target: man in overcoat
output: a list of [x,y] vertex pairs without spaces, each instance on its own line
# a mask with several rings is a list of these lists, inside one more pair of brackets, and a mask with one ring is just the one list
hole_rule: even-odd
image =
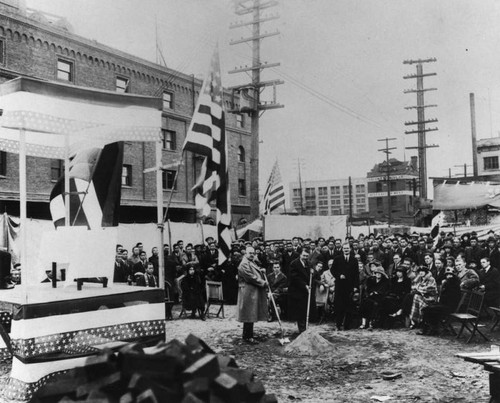
[[353,309],[353,300],[352,298],[353,292],[359,290],[359,277],[358,264],[357,260],[352,257],[349,243],[345,243],[342,247],[342,254],[335,258],[332,265],[331,271],[335,279],[335,288],[334,307],[337,329],[341,331],[343,327],[346,331],[350,328],[351,316],[351,312]]
[[[301,333],[306,330],[306,325],[308,298],[310,294],[309,288],[311,272],[308,260],[309,254],[306,250],[302,250],[299,258],[293,261],[290,265],[288,280],[288,316],[291,321],[297,321],[298,331]],[[314,309],[315,304],[311,303],[310,309]],[[315,312],[310,312],[310,316],[314,316]]]
[[253,332],[255,322],[262,321],[266,321],[268,317],[267,304],[267,296],[266,287],[268,285],[260,268],[255,262],[255,249],[249,245],[245,251],[245,255],[238,267],[238,284],[239,288],[238,295],[238,321],[243,323],[243,332],[242,339],[250,343],[256,343]]

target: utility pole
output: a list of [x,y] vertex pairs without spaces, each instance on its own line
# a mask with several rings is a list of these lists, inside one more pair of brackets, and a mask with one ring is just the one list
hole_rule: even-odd
[[304,204],[303,189],[301,175],[301,162],[300,158],[297,158],[298,177],[299,183],[300,204],[300,215],[304,215]]
[[351,177],[350,175],[348,179],[349,199],[349,223],[348,236],[352,235],[351,234],[352,220],[352,184]]
[[387,138],[383,139],[378,139],[378,141],[385,141],[385,148],[377,150],[386,154],[386,176],[387,190],[388,212],[388,226],[392,225],[391,224],[392,218],[392,213],[390,186],[390,170],[389,155],[392,153],[389,151],[396,149],[396,147],[389,147],[389,141],[397,140],[395,138]]
[[[237,109],[233,102],[233,109],[228,112],[235,113],[248,113],[251,120],[251,125],[250,176],[250,183],[251,195],[250,199],[251,217],[256,218],[259,214],[259,126],[260,112],[270,109],[280,108],[284,106],[276,102],[276,86],[285,83],[281,80],[261,81],[260,74],[264,68],[277,67],[281,63],[261,63],[260,50],[261,39],[278,35],[279,31],[261,34],[261,23],[278,19],[279,15],[261,16],[261,11],[278,5],[278,1],[270,0],[235,0],[235,13],[240,16],[251,15],[253,20],[247,21],[240,21],[230,25],[230,29],[252,26],[252,36],[231,41],[230,45],[252,42],[252,65],[233,69],[229,74],[251,72],[251,82],[246,84],[230,88],[233,92],[233,100],[236,93],[240,94],[240,104]],[[274,97],[272,102],[261,103],[261,93],[265,88],[272,86],[274,90]]]
[[426,124],[437,122],[437,119],[425,119],[425,108],[434,107],[438,105],[425,105],[424,100],[424,93],[428,91],[434,91],[438,88],[424,88],[423,82],[423,78],[429,76],[435,76],[437,73],[423,73],[423,63],[429,63],[438,61],[434,58],[429,59],[407,60],[403,61],[403,64],[416,64],[416,74],[404,76],[403,79],[412,79],[416,78],[417,82],[417,88],[413,89],[403,90],[404,93],[417,93],[417,106],[404,107],[407,109],[417,109],[417,121],[404,122],[406,126],[413,125],[417,125],[417,130],[405,131],[405,134],[418,134],[418,146],[414,147],[406,147],[406,149],[418,149],[420,189],[420,197],[427,199],[427,171],[426,148],[438,147],[438,145],[428,145],[426,142],[426,133],[432,131],[437,131],[437,127],[431,128],[426,128]]

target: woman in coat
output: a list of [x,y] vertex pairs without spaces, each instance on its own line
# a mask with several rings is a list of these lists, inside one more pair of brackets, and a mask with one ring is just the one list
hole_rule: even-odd
[[359,329],[364,329],[368,327],[370,330],[373,326],[373,322],[378,316],[380,305],[383,299],[387,294],[389,290],[389,281],[385,272],[381,265],[372,268],[373,276],[367,279],[366,284],[365,297],[362,301],[360,307],[360,314],[362,318],[362,323]]
[[423,335],[437,335],[441,321],[445,316],[453,312],[457,309],[461,296],[460,282],[455,273],[455,269],[448,267],[445,271],[445,277],[442,282],[441,291],[439,299],[439,303],[429,305],[423,309],[423,326],[422,331],[417,334]]
[[407,276],[407,270],[405,266],[399,265],[395,271],[395,276],[390,279],[389,294],[382,300],[380,312],[382,327],[390,327],[393,320],[390,318],[395,318],[403,313],[403,302],[411,292],[411,281]]
[[203,286],[201,281],[193,265],[188,270],[187,274],[181,281],[182,296],[183,296],[182,300],[183,308],[187,311],[192,311],[191,318],[195,318],[196,311],[198,311],[201,319],[205,321],[204,309]]
[[256,343],[253,332],[254,323],[260,321],[267,321],[268,317],[267,304],[267,294],[266,289],[268,285],[260,268],[255,262],[255,252],[254,248],[250,246],[246,248],[245,255],[238,267],[238,285],[239,289],[238,296],[238,321],[243,323],[243,340],[252,344]]

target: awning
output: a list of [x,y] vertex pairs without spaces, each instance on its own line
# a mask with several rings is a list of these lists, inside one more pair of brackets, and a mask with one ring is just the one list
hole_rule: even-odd
[[65,159],[66,144],[70,155],[78,149],[92,147],[99,147],[118,141],[159,141],[161,134],[161,99],[116,93],[41,81],[28,78],[18,78],[0,85],[0,107],[2,114],[0,121],[0,151],[19,153],[19,130],[26,130],[26,155],[49,158]]
[[483,207],[488,205],[496,207],[500,207],[500,184],[493,184],[489,182],[459,182],[449,184],[445,182],[434,186],[434,198],[433,209],[438,210],[453,210],[477,208]]

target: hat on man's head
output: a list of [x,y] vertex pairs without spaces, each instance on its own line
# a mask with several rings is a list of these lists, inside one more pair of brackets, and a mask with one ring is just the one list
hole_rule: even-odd
[[374,274],[379,273],[385,276],[387,276],[384,269],[380,266],[375,266],[375,267],[371,269],[373,275]]
[[447,267],[445,270],[444,274],[446,275],[449,274],[453,274],[454,276],[455,272],[454,268],[450,267]]
[[420,265],[420,267],[419,265],[417,271],[421,271],[428,272],[429,270],[429,268],[428,267],[424,265]]

